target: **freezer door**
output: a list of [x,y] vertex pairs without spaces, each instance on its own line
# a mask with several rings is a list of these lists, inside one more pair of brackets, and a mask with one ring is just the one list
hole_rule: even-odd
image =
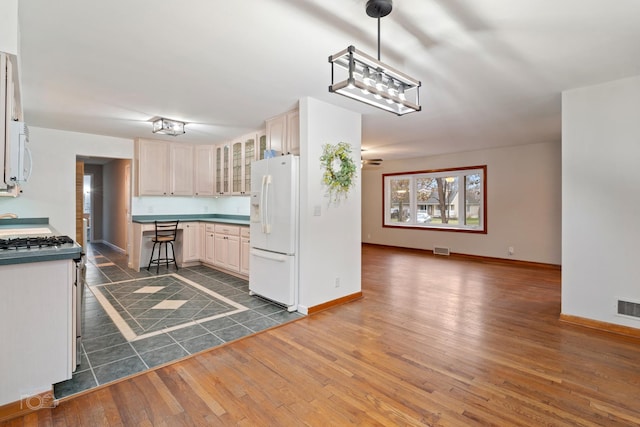
[[255,249],[251,249],[250,256],[250,261],[251,271],[249,283],[249,289],[252,294],[257,294],[271,300],[287,306],[290,312],[297,310],[297,279],[295,265],[295,256],[279,254]]

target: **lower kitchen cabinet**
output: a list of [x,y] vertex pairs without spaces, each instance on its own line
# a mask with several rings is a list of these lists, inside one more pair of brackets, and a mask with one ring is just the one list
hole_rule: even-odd
[[240,272],[240,227],[221,224],[215,224],[215,260],[214,265],[231,271]]
[[201,228],[201,224],[197,222],[188,222],[183,224],[182,228],[183,232],[182,245],[182,263],[199,262],[201,258],[201,241],[202,235]]
[[248,227],[241,227],[240,248],[240,273],[244,275],[249,275],[249,269],[250,247],[250,232]]
[[202,258],[203,262],[211,265],[215,264],[215,224],[208,224],[205,226],[204,239],[204,252]]

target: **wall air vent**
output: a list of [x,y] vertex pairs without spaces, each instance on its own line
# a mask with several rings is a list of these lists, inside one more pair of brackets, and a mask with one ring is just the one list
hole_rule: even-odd
[[640,318],[640,303],[630,302],[628,301],[618,300],[617,314],[624,315],[633,317]]
[[433,253],[436,255],[449,256],[450,254],[450,249],[446,247],[439,247],[435,246],[433,250]]

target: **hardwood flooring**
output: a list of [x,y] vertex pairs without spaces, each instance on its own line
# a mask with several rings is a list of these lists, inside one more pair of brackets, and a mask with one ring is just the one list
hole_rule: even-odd
[[42,410],[7,423],[13,426],[45,425],[62,426],[136,425],[147,426],[209,425],[286,426],[394,425],[501,426],[573,425],[588,426],[640,425],[640,340],[559,322],[561,271],[433,256],[419,251],[363,245],[363,289],[364,298],[252,336],[71,399],[52,410]]

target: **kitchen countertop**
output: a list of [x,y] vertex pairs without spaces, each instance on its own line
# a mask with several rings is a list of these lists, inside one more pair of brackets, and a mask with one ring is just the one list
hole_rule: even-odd
[[157,220],[159,221],[164,220],[179,220],[183,222],[200,222],[223,223],[245,226],[250,226],[249,216],[241,215],[209,214],[187,214],[183,215],[177,214],[172,214],[168,215],[134,215],[131,220],[136,223],[152,223]]
[[[74,242],[73,244],[66,244],[55,247],[8,249],[0,249],[0,265],[22,264],[27,263],[71,259],[75,259],[80,257],[82,250],[81,246]],[[9,219],[0,219],[0,240],[28,237],[60,236],[60,234],[57,230],[49,225],[48,218],[11,218]]]

